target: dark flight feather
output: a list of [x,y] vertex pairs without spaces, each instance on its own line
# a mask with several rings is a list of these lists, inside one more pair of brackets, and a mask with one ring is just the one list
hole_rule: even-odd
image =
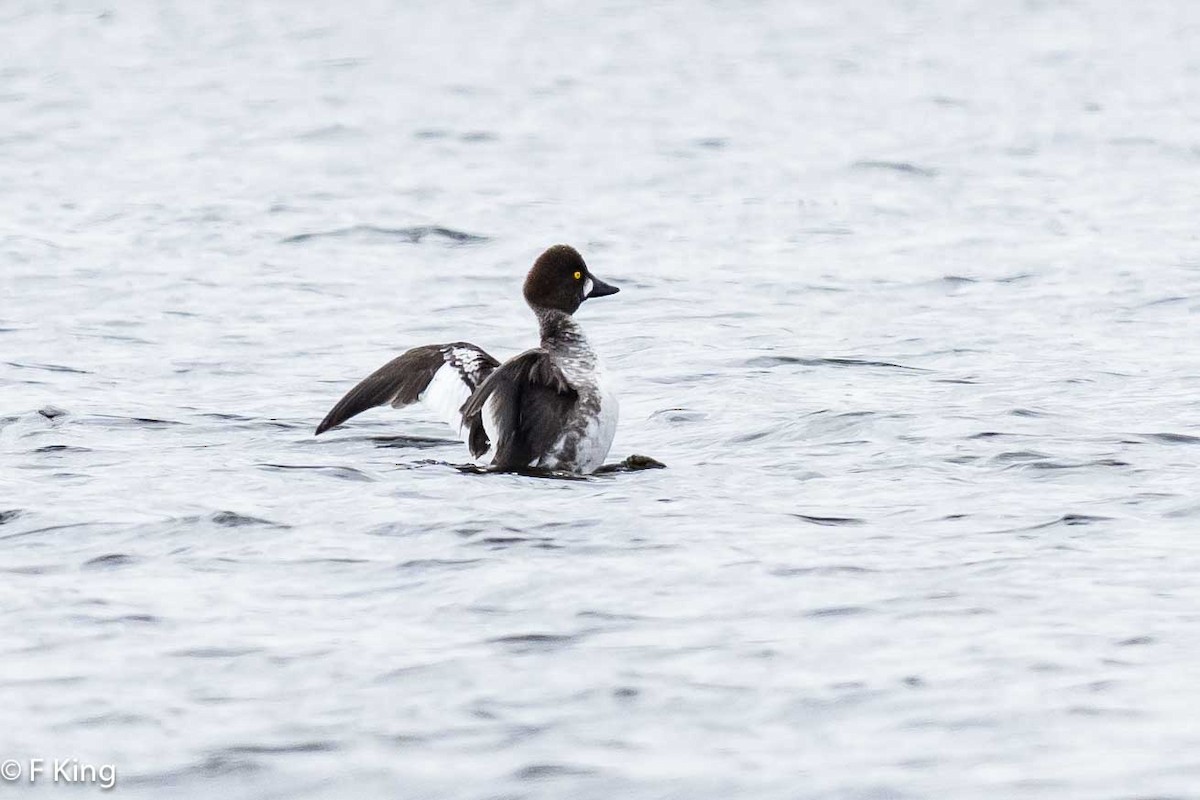
[[484,407],[493,397],[494,423],[498,439],[493,465],[502,468],[528,467],[533,459],[547,452],[561,434],[578,399],[578,394],[544,349],[536,348],[515,357],[493,371],[475,391],[462,409],[464,422],[469,426],[469,442],[473,456],[481,456],[487,448],[477,448],[477,437],[486,444],[483,421]]

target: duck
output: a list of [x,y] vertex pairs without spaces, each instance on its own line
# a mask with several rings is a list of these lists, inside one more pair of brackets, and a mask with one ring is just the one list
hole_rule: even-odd
[[545,250],[535,261],[523,284],[523,297],[538,321],[540,344],[502,363],[477,345],[463,341],[415,347],[383,365],[348,391],[331,409],[314,431],[317,436],[369,409],[385,405],[401,408],[421,402],[459,431],[475,460],[491,459],[488,469],[500,471],[535,470],[589,475],[603,466],[615,435],[619,413],[618,400],[606,381],[599,358],[574,315],[585,301],[617,294],[619,288],[593,275],[577,249],[561,243]]

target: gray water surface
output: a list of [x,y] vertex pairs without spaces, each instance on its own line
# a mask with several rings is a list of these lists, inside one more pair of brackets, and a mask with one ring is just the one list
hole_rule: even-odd
[[[0,760],[65,757],[118,767],[120,796],[207,798],[1105,798],[1200,798],[1200,492],[1200,5],[1063,2],[463,3],[15,3],[0,7]],[[519,297],[524,271],[546,245],[569,242],[622,294],[586,304],[578,316],[619,384],[623,415],[611,459],[646,453],[669,469],[572,481],[459,474],[466,447],[422,411],[372,411],[317,439],[313,427],[356,380],[411,345],[468,339],[505,358],[535,344],[536,325]]]

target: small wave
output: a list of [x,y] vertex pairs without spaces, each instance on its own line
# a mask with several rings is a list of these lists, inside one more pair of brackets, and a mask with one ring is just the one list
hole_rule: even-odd
[[111,711],[103,713],[80,717],[74,720],[73,724],[85,727],[90,727],[116,725],[156,724],[158,722],[149,716],[121,711]]
[[160,617],[150,614],[127,614],[93,621],[109,624],[157,624],[161,621]]
[[777,433],[775,428],[768,428],[755,431],[739,434],[730,438],[731,442],[737,444],[745,444],[765,439],[773,436]]
[[842,357],[806,357],[780,355],[776,356],[761,356],[752,358],[745,362],[746,367],[764,367],[768,368],[786,365],[813,366],[828,366],[845,368],[854,367],[863,367],[884,368],[925,372],[930,371],[923,368],[913,367],[891,362]]
[[575,635],[567,635],[536,633],[531,633],[493,638],[488,640],[489,643],[507,646],[519,652],[541,652],[558,649],[572,645],[578,641],[579,637]]
[[1151,636],[1136,636],[1116,642],[1117,646],[1127,647],[1130,646],[1143,646],[1155,643],[1156,639]]
[[790,577],[804,575],[852,575],[877,573],[879,570],[851,565],[825,565],[821,566],[801,567],[780,567],[771,570],[771,574],[780,577]]
[[420,450],[460,444],[458,440],[443,438],[403,435],[392,435],[388,436],[348,437],[325,440],[332,442],[343,442],[359,438],[363,438],[374,443],[376,447],[392,449],[416,449]]
[[514,545],[527,544],[532,547],[540,549],[560,549],[561,545],[556,544],[547,537],[499,536],[491,536],[472,541],[472,544],[479,546],[487,546],[493,549],[507,548]]
[[206,659],[235,658],[260,652],[262,648],[248,647],[239,648],[229,647],[197,647],[174,651],[170,655],[183,658],[197,658]]
[[324,740],[267,745],[252,744],[248,745],[236,745],[223,749],[222,753],[234,755],[270,755],[296,753],[331,752],[339,749],[339,745],[335,742]]
[[270,418],[253,417],[248,415],[211,413],[197,414],[200,418],[215,420],[226,423],[228,427],[247,430],[301,430],[311,433],[312,423],[308,421],[300,422],[293,422]]
[[558,777],[581,776],[597,774],[595,769],[561,764],[532,764],[517,770],[514,774],[514,778],[521,781],[539,781]]
[[83,419],[85,424],[111,428],[129,427],[148,428],[163,428],[183,425],[184,423],[172,420],[144,417],[128,417],[113,415],[97,415]]
[[423,572],[430,569],[439,568],[462,568],[479,563],[483,559],[433,559],[414,559],[397,565],[397,570]]
[[1111,520],[1113,518],[1107,517],[1073,513],[1068,513],[1054,520],[1020,529],[1018,530],[1042,530],[1050,528],[1068,526],[1066,527],[1089,525]]
[[61,373],[82,374],[93,374],[92,372],[82,369],[63,365],[55,364],[13,362],[4,362],[10,366],[22,369],[29,369]]
[[69,523],[44,527],[26,531],[22,531],[0,535],[0,539],[13,539],[66,530],[71,530],[83,528],[92,528],[103,526],[105,523],[85,522],[78,523]]
[[1046,459],[1019,461],[1010,465],[1007,469],[1029,469],[1046,471],[1084,469],[1094,467],[1118,468],[1130,466],[1130,463],[1119,459],[1108,458],[1096,459],[1096,460],[1075,462]]
[[1150,307],[1180,303],[1189,301],[1191,298],[1187,296],[1167,296],[1143,304],[1141,307]]
[[269,471],[311,471],[320,472],[340,479],[361,482],[374,482],[374,478],[361,471],[351,467],[328,465],[289,465],[265,463],[259,463],[259,467]]
[[1036,451],[1026,450],[1001,452],[990,459],[991,463],[1021,463],[1042,460],[1046,460],[1052,458],[1050,455]]
[[299,141],[345,141],[363,138],[363,132],[361,128],[348,126],[340,123],[333,124],[316,127],[296,134],[295,139]]
[[707,419],[709,415],[704,412],[691,410],[683,408],[670,408],[660,410],[655,412],[650,415],[649,419],[673,424],[680,423],[687,423],[701,421]]
[[880,160],[861,160],[853,163],[852,168],[858,170],[872,170],[889,171],[909,175],[923,177],[933,177],[938,174],[935,169],[918,165],[911,162]]
[[1160,432],[1156,433],[1140,434],[1143,438],[1148,440],[1167,444],[1178,445],[1191,445],[1200,444],[1200,436],[1168,432]]
[[792,512],[791,516],[811,524],[823,526],[853,526],[865,524],[864,520],[858,518],[842,517],[831,517],[807,515]]
[[819,618],[839,617],[854,616],[869,613],[871,610],[860,606],[833,606],[816,609],[806,612],[805,616]]
[[31,576],[52,574],[62,572],[63,568],[59,565],[27,565],[15,567],[7,568],[0,567],[0,571],[10,574]]
[[176,771],[141,774],[121,778],[122,785],[139,786],[172,786],[183,782],[193,775],[199,775],[207,778],[260,772],[267,768],[256,761],[242,757],[223,756],[218,754],[206,758],[200,762]]
[[[800,228],[799,232],[807,235],[820,236],[847,236],[854,235],[855,231],[851,228],[838,226],[813,226],[815,227]],[[848,290],[839,287],[819,286],[808,286],[804,288],[813,291],[836,292],[844,292]]]
[[91,559],[83,564],[83,568],[88,569],[105,569],[116,568],[131,565],[140,561],[137,557],[128,554],[120,553],[111,553]]
[[440,226],[418,226],[395,228],[366,224],[362,224],[334,230],[302,233],[284,238],[281,243],[294,244],[325,238],[357,238],[382,239],[417,244],[426,239],[438,239],[454,244],[475,244],[489,241],[489,237],[465,232]]
[[1174,509],[1165,513],[1164,516],[1170,519],[1175,519],[1186,518],[1194,516],[1200,516],[1200,504],[1195,504]]
[[264,519],[225,510],[214,513],[208,518],[214,523],[222,527],[233,528],[252,526],[262,526],[287,529],[291,526]]

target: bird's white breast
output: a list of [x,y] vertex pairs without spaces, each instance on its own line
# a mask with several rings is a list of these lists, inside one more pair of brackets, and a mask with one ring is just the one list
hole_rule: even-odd
[[589,357],[588,370],[571,375],[573,365],[564,364],[564,372],[573,377],[579,396],[574,413],[567,421],[562,434],[548,452],[536,461],[534,465],[552,469],[565,469],[585,473],[593,472],[604,463],[615,435],[619,414],[619,406],[616,394],[612,390],[597,360]]
[[581,471],[592,472],[603,464],[609,452],[616,432],[619,414],[619,405],[617,396],[602,371],[597,370],[597,390],[600,405],[599,411],[588,425],[587,433],[579,448]]

